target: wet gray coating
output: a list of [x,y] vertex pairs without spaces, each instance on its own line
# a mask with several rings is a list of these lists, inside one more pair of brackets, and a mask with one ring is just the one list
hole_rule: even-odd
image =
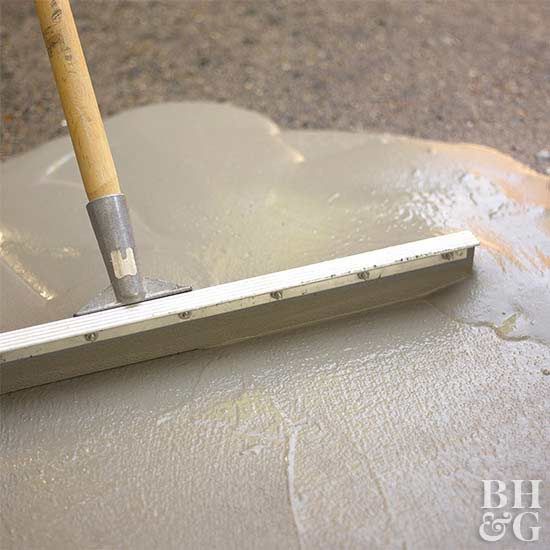
[[[387,135],[281,131],[264,116],[223,105],[191,103],[154,105],[118,115],[106,123],[122,185],[128,197],[146,274],[203,287],[467,228],[481,238],[472,278],[426,299],[213,350],[195,351],[2,396],[2,543],[7,548],[123,547],[204,548],[270,547],[469,548],[480,547],[481,479],[544,479],[548,468],[548,377],[541,372],[550,366],[550,265],[549,180],[494,150],[474,145],[450,145]],[[108,283],[84,210],[85,198],[68,138],[52,142],[3,164],[0,228],[2,330],[8,330],[68,316]],[[542,510],[543,533],[549,526]]]

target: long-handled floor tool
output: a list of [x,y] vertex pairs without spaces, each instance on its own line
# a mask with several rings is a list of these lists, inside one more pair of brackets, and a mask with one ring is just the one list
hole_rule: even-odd
[[425,295],[464,278],[471,270],[477,240],[468,230],[244,280],[192,291],[190,287],[142,277],[125,198],[120,189],[115,168],[68,0],[35,0],[38,15],[89,203],[87,209],[112,285],[72,318],[0,334],[0,376],[2,393],[189,350],[216,346],[256,336],[299,326]]
[[49,57],[84,185],[88,199],[87,211],[112,285],[98,295],[93,301],[79,311],[77,315],[95,312],[126,304],[135,303],[191,290],[190,288],[142,276],[125,196],[121,192],[117,174],[70,6],[69,0],[35,0],[36,8]]

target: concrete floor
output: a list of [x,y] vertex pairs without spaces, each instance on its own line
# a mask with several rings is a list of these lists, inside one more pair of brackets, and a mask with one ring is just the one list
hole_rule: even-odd
[[[107,120],[121,178],[127,189],[144,267],[149,275],[201,287],[465,228],[474,231],[480,241],[471,278],[430,296],[375,311],[210,350],[198,350],[3,395],[0,400],[0,495],[4,495],[0,536],[2,550],[96,549],[305,550],[342,548],[380,550],[488,550],[479,533],[486,510],[482,509],[482,480],[540,479],[546,492],[549,480],[550,253],[549,180],[492,149],[372,134],[312,131],[279,131],[272,121],[252,112],[213,103],[175,103],[137,108]],[[32,323],[69,315],[107,282],[83,208],[84,194],[69,138],[64,137],[6,162],[0,218],[3,237],[0,259],[0,311],[9,322]],[[540,540],[527,544],[528,550],[548,550],[550,519],[545,492],[541,493]],[[496,548],[522,549],[509,524]],[[47,367],[68,374],[80,364],[65,359]],[[510,506],[494,512],[517,514]]]
[[[371,129],[449,141],[468,141],[494,146],[544,173],[550,169],[550,161],[538,152],[550,149],[550,57],[547,46],[550,23],[550,2],[544,0],[454,1],[437,3],[396,1],[380,2],[200,2],[101,0],[86,2],[74,0],[74,10],[99,100],[104,115],[155,102],[201,99],[228,102],[261,112],[285,128]],[[2,52],[1,72],[2,132],[1,157],[7,158],[67,132],[31,1],[0,0]]]

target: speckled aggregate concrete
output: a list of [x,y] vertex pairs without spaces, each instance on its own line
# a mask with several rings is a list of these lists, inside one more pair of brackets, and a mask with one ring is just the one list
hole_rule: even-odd
[[[225,101],[266,114],[282,127],[385,131],[433,139],[474,142],[496,147],[544,173],[550,166],[550,159],[536,153],[550,149],[550,57],[548,47],[550,27],[550,2],[543,0],[452,0],[447,2],[367,1],[312,2],[166,1],[74,0],[74,11],[102,111],[106,116],[135,106],[165,101],[198,100]],[[67,134],[32,2],[1,0],[1,62],[2,144],[0,152],[4,158],[26,150],[53,137]]]

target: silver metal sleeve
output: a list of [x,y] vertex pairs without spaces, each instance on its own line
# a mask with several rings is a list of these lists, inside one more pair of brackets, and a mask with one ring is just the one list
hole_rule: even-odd
[[123,194],[105,196],[94,200],[87,204],[87,209],[96,238],[117,300],[123,303],[132,303],[141,301],[145,295],[145,288],[141,274],[126,200]]

